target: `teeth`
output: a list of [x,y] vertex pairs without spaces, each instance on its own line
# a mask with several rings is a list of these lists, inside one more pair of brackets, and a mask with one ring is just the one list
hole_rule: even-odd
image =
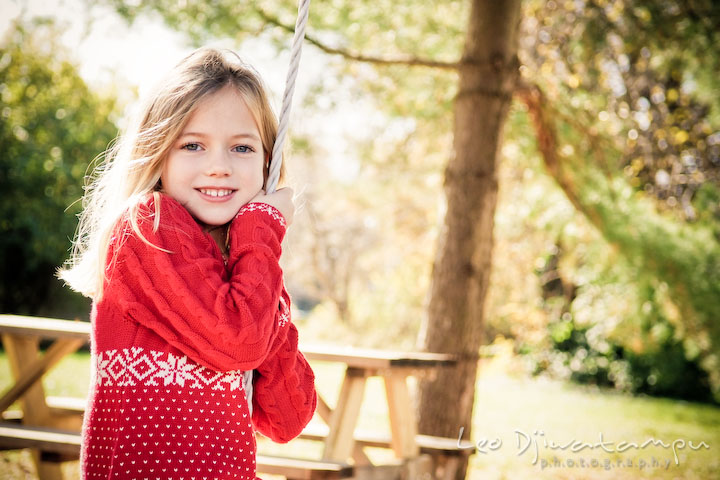
[[200,192],[207,195],[215,197],[218,197],[230,195],[232,192],[232,190],[222,189],[200,189]]

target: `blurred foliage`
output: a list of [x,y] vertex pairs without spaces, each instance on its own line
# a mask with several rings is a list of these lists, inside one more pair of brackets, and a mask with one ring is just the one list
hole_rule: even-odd
[[720,177],[720,102],[716,94],[720,64],[720,3],[709,1],[656,0],[645,2],[599,0],[583,2],[530,0],[526,4],[525,37],[522,59],[526,75],[542,86],[558,107],[565,105],[570,117],[579,115],[585,124],[612,139],[623,152],[617,164],[608,165],[609,169],[621,168],[633,186],[657,197],[660,208],[674,210],[681,219],[694,220],[697,214],[693,201],[696,192],[706,181],[718,185]]
[[[622,390],[701,400],[711,399],[711,391],[717,392],[716,363],[719,334],[716,320],[720,295],[719,250],[712,223],[700,222],[689,224],[657,211],[653,197],[633,189],[618,171],[612,180],[604,171],[586,166],[584,159],[599,152],[575,151],[563,161],[569,176],[578,188],[581,201],[596,220],[579,215],[563,192],[547,178],[532,137],[522,134],[528,124],[524,109],[516,106],[507,125],[506,162],[501,168],[501,185],[498,216],[495,283],[490,298],[490,310],[497,313],[488,335],[506,334],[517,339],[522,353],[528,353],[532,371],[545,372],[572,380],[612,386]],[[565,129],[560,137],[565,145],[580,145],[576,137],[585,133]],[[622,153],[611,149],[603,153],[617,157]],[[497,280],[508,275],[514,282]],[[572,346],[563,342],[574,338]]]
[[55,271],[66,259],[75,228],[84,177],[90,161],[105,149],[117,132],[110,116],[115,107],[114,100],[99,97],[90,90],[79,76],[75,65],[65,60],[70,55],[57,46],[59,33],[51,22],[39,20],[31,24],[16,23],[7,32],[0,45],[0,144],[0,189],[3,193],[0,202],[0,311],[27,314],[85,315],[88,310],[87,303],[65,289],[55,277]]
[[552,348],[536,352],[527,351],[534,374],[550,373],[557,378],[564,378],[581,383],[614,388],[621,391],[705,402],[713,402],[708,373],[699,366],[697,361],[688,361],[683,345],[674,335],[674,327],[668,323],[655,323],[653,330],[660,333],[659,338],[655,338],[649,351],[638,353],[609,338],[603,337],[597,326],[580,326],[569,316],[549,324],[548,329]]
[[[544,108],[557,127],[557,147],[566,194],[578,200],[582,211],[610,245],[607,256],[586,257],[587,246],[577,243],[567,246],[565,275],[579,292],[566,300],[571,310],[581,313],[586,325],[598,324],[611,333],[630,358],[638,359],[632,366],[658,361],[666,378],[681,379],[683,369],[703,367],[716,398],[720,397],[719,357],[720,353],[720,229],[720,208],[716,201],[720,186],[720,104],[708,93],[717,87],[716,68],[720,53],[717,41],[720,9],[710,2],[665,2],[528,2],[524,29],[538,33],[524,36],[523,71],[547,93],[547,104]],[[624,299],[620,321],[605,318],[600,299],[582,295],[593,284],[613,300]],[[660,339],[646,333],[669,322],[672,326],[672,340]],[[647,384],[651,376],[645,369],[633,368],[631,374]],[[599,275],[573,282],[590,264]],[[559,322],[565,312],[549,312],[549,323]],[[680,381],[673,383],[678,392],[685,391]],[[665,355],[656,355],[659,347],[666,348]]]
[[[562,238],[560,244],[551,249],[544,263],[538,265],[537,272],[541,282],[544,307],[551,319],[547,327],[550,349],[530,349],[526,351],[534,374],[546,373],[579,382],[612,387],[622,391],[679,398],[705,402],[713,401],[711,382],[707,371],[702,368],[699,354],[689,357],[683,338],[692,336],[679,335],[677,320],[668,318],[673,312],[672,308],[661,308],[670,302],[667,285],[652,278],[624,280],[633,291],[631,295],[616,290],[608,295],[598,283],[615,277],[612,285],[617,285],[626,268],[622,267],[614,274],[610,264],[595,281],[582,286],[575,285],[559,268],[561,262],[572,261],[564,251],[563,245],[574,241]],[[626,302],[632,304],[635,299],[648,298],[640,305],[636,305],[635,324],[628,328],[627,322],[621,322],[615,329],[611,326],[613,322],[612,301],[622,303],[624,293]],[[605,315],[611,322],[598,322],[593,319],[597,315]],[[621,307],[626,312],[630,304]]]

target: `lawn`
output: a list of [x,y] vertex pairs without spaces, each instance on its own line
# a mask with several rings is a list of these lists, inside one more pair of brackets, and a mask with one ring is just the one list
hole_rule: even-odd
[[[477,383],[477,398],[470,440],[462,445],[480,447],[472,458],[468,479],[670,479],[701,480],[720,479],[720,407],[656,398],[636,397],[543,379],[529,379],[515,373],[516,359],[500,358],[483,365]],[[48,395],[67,396],[82,396],[86,394],[89,375],[89,357],[87,353],[78,353],[66,359],[44,379]],[[372,378],[367,388],[361,423],[364,429],[388,430],[386,412],[380,406],[385,403],[370,400],[384,394],[382,383]],[[28,452],[1,452],[0,457],[0,479],[32,479],[34,470]],[[336,397],[343,371],[337,365],[316,363],[317,385],[321,394],[329,400]],[[280,446],[261,441],[261,451],[302,456],[319,455],[319,446],[307,441]],[[9,367],[4,354],[0,353],[0,389],[6,389],[10,381]],[[68,478],[77,478],[77,462],[66,464]]]

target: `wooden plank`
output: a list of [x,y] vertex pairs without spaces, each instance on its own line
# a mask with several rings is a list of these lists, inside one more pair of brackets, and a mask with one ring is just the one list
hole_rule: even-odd
[[358,419],[367,377],[364,370],[348,367],[345,375],[336,407],[332,412],[329,424],[329,433],[326,440],[323,459],[342,462],[347,461],[353,453],[354,441],[354,431]]
[[36,317],[4,314],[0,316],[0,333],[8,333],[16,335],[22,335],[33,336],[43,338],[71,338],[82,339],[88,342],[92,325],[88,322],[38,317]]
[[398,458],[411,458],[417,456],[419,452],[415,439],[417,432],[417,421],[414,408],[410,396],[405,376],[394,374],[384,377],[387,398],[389,409],[390,426],[392,431],[391,442],[391,447]]
[[[432,455],[453,456],[468,456],[474,453],[475,449],[458,449],[456,438],[437,437],[419,434],[415,436],[415,441],[419,448],[420,452]],[[390,448],[391,440],[390,435],[379,434],[365,430],[356,429],[354,437],[356,443],[363,447],[384,448]],[[327,426],[315,423],[307,426],[301,433],[298,438],[315,441],[324,441],[328,434],[328,430]]]
[[52,410],[56,410],[59,412],[65,412],[68,414],[74,414],[83,415],[84,412],[87,405],[87,398],[67,397],[51,396],[47,396],[46,401],[48,405]]
[[280,457],[261,455],[257,455],[256,464],[258,473],[262,473],[274,475],[281,475],[293,480],[310,480],[351,478],[353,475],[353,466],[343,463]]
[[[56,340],[47,350],[43,356],[34,359],[28,358],[17,359],[25,364],[22,368],[22,372],[19,376],[15,376],[16,380],[15,384],[0,398],[0,412],[4,412],[17,400],[24,394],[37,382],[41,379],[44,374],[52,368],[67,355],[75,351],[85,343],[82,339],[70,339]],[[11,343],[10,334],[5,333],[3,343]]]
[[81,442],[81,435],[76,432],[65,431],[56,429],[32,427],[21,425],[5,423],[0,423],[0,448],[7,449],[22,449],[26,448],[37,449],[58,454],[79,457]]
[[453,365],[456,361],[454,355],[422,352],[406,352],[371,349],[325,345],[321,346],[300,344],[300,349],[308,360],[345,363],[349,367],[380,370],[382,369],[406,367],[421,368],[429,368]]
[[[87,404],[87,400],[83,398],[56,397],[48,396],[46,402],[49,408],[49,413],[55,427],[72,431],[80,431],[82,426],[84,412]],[[2,413],[2,420],[9,422],[22,423],[23,415],[22,410],[7,410]]]
[[471,456],[475,451],[475,449],[463,449],[458,447],[458,440],[454,438],[439,437],[424,435],[416,435],[416,442],[420,449],[421,453],[440,454],[447,457],[452,456]]

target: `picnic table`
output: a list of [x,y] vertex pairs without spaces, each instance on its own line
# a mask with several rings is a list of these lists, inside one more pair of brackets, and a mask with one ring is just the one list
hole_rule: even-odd
[[[315,460],[272,457],[258,454],[258,472],[282,475],[289,479],[340,478],[397,478],[402,470],[405,478],[419,478],[417,459],[423,454],[435,456],[443,465],[444,477],[451,478],[458,457],[468,451],[455,448],[453,440],[418,435],[412,396],[407,380],[412,376],[434,374],[455,362],[451,355],[416,352],[402,352],[344,347],[301,345],[300,349],[310,362],[335,362],[345,366],[339,395],[332,409],[324,398],[318,396],[317,414],[326,424],[326,429],[308,428],[300,437],[323,442],[322,458]],[[46,396],[41,380],[45,374],[67,356],[89,342],[91,325],[87,322],[0,314],[0,332],[14,382],[0,397],[0,412],[4,418],[0,425],[0,449],[31,448],[40,480],[62,479],[60,461],[78,459],[84,399],[71,401]],[[381,436],[358,437],[356,430],[367,381],[371,377],[381,377],[385,386],[390,428],[389,438]],[[373,464],[362,449],[367,446],[390,448],[396,459],[395,470]],[[53,341],[41,355],[40,340]],[[19,401],[20,411],[8,411],[9,407]]]

